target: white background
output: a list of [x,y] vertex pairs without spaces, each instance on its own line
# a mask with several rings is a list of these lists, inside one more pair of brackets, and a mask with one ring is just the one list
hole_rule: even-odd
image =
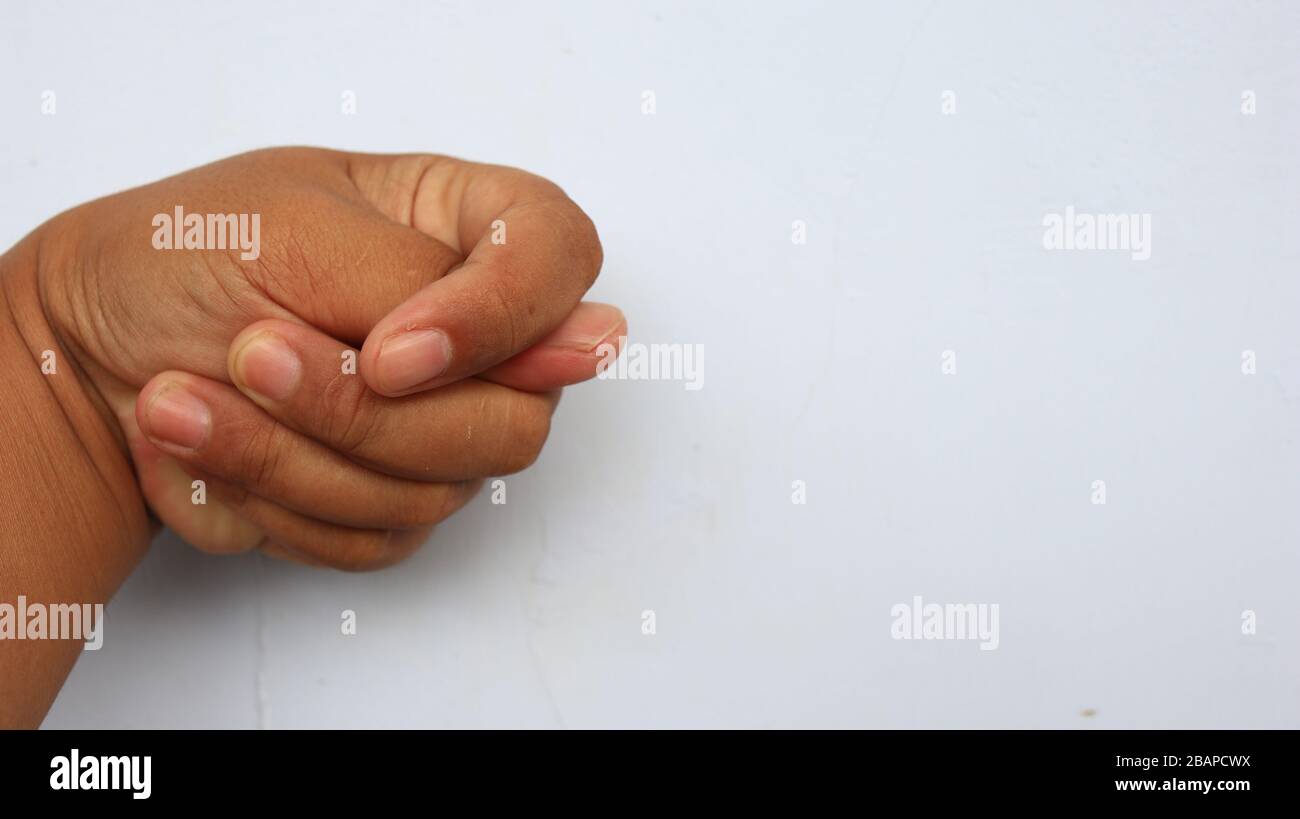
[[[319,572],[255,557],[208,558],[166,534],[108,609],[104,649],[83,656],[45,724],[49,727],[563,726],[1300,727],[1300,327],[1300,158],[1300,6],[1287,3],[537,3],[6,4],[0,19],[0,240],[6,246],[62,208],[247,149],[293,142],[372,151],[434,151],[525,167],[558,181],[597,221],[607,252],[593,297],[625,308],[635,342],[704,344],[704,389],[691,393],[675,382],[596,382],[568,390],[547,449],[533,469],[509,479],[506,506],[482,496],[407,564],[369,576]],[[890,639],[890,607],[919,594],[929,602],[999,603],[1000,647]],[[1086,212],[1151,213],[1153,256],[1044,250],[1042,218],[1069,205]],[[357,612],[357,636],[340,635],[342,610]],[[41,115],[42,91],[56,91],[57,115]],[[357,115],[340,114],[342,91],[356,92]],[[1258,613],[1258,634],[1240,633],[1245,609]],[[657,612],[657,635],[642,636],[644,609]],[[1259,373],[1242,375],[1241,354],[1254,349]],[[791,243],[792,221],[808,223],[807,244]],[[956,351],[957,374],[941,374],[942,351]],[[790,502],[794,480],[807,482],[807,505]],[[1256,92],[1257,115],[1240,112],[1245,89]],[[943,91],[956,93],[956,115],[941,114]],[[1097,479],[1107,482],[1107,504],[1090,502]],[[644,90],[656,93],[657,114],[641,113]]]

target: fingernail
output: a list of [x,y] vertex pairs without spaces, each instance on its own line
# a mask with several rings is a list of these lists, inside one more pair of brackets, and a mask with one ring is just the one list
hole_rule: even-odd
[[583,302],[565,320],[563,324],[544,340],[543,345],[548,346],[591,351],[608,338],[624,321],[624,316],[618,308],[607,304]]
[[211,414],[206,404],[179,385],[163,387],[150,401],[146,409],[148,424],[148,433],[152,438],[187,449],[196,449],[206,440],[211,424]]
[[299,358],[292,348],[279,336],[270,332],[260,332],[249,339],[237,352],[235,358],[235,375],[238,381],[252,391],[275,401],[285,401],[293,392],[301,377],[302,366]]
[[376,363],[376,376],[381,385],[391,391],[402,391],[430,380],[442,374],[447,368],[451,359],[450,342],[445,334],[437,330],[416,330],[399,333],[386,339],[381,346]]

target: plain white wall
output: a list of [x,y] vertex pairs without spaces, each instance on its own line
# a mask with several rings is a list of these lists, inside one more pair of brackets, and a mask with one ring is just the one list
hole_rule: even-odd
[[[104,649],[84,655],[46,722],[47,727],[567,726],[1300,727],[1300,379],[1298,177],[1300,6],[1278,3],[349,3],[6,4],[0,29],[0,243],[73,204],[254,147],[295,142],[371,151],[436,151],[525,167],[559,181],[599,224],[608,260],[592,297],[624,306],[635,342],[704,344],[705,388],[687,392],[679,382],[602,381],[569,390],[540,463],[508,481],[507,505],[477,499],[408,564],[362,576],[308,570],[259,558],[210,558],[165,535],[109,608]],[[1152,256],[1043,249],[1043,215],[1070,205],[1081,211],[1152,214]],[[919,595],[930,601],[999,604],[1001,645],[890,639],[891,607]],[[340,635],[342,610],[357,612],[358,635]],[[342,91],[356,92],[357,115],[340,114]],[[657,612],[657,635],[641,634],[644,609]],[[1240,633],[1245,609],[1257,612],[1258,634]],[[41,115],[42,91],[56,92],[57,114]],[[790,502],[794,480],[807,482],[807,505]],[[1240,372],[1245,349],[1257,352],[1257,375]],[[1090,502],[1096,479],[1107,481],[1107,504]],[[807,222],[807,244],[791,242],[793,221]],[[957,373],[941,373],[942,351],[956,352]],[[1257,114],[1242,114],[1242,91],[1255,92]],[[656,93],[657,113],[642,114],[643,91]],[[955,93],[956,114],[940,111],[944,91]]]

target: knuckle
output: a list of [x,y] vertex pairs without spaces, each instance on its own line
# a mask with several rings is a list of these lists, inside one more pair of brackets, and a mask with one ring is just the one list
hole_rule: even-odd
[[520,336],[521,319],[519,311],[514,302],[503,286],[503,281],[507,276],[489,278],[490,285],[489,289],[493,296],[493,306],[499,317],[491,326],[496,327],[503,337],[495,349],[511,353],[517,351],[516,344]]
[[333,376],[322,393],[322,405],[326,407],[325,438],[346,454],[357,455],[371,448],[380,433],[380,413],[374,404],[370,393],[359,380],[357,376],[340,373]]
[[438,487],[438,491],[432,494],[424,508],[428,510],[421,520],[415,523],[415,527],[431,527],[444,521],[459,509],[465,496],[464,489],[464,484],[446,484]]
[[562,235],[565,248],[573,260],[572,271],[578,276],[584,292],[592,286],[597,278],[603,263],[603,249],[595,223],[580,207],[566,196],[551,203],[550,210],[563,225]]
[[449,517],[454,510],[453,494],[446,485],[429,485],[420,487],[413,497],[405,498],[391,506],[386,517],[386,524],[393,529],[404,530],[434,525]]
[[164,522],[171,527],[181,526],[189,543],[202,552],[221,555],[242,553],[256,548],[265,535],[246,517],[245,510],[249,491],[240,486],[205,475],[203,479],[208,487],[208,504],[188,511],[188,518],[178,521],[164,517]]
[[361,572],[377,570],[395,562],[403,555],[395,555],[391,545],[395,533],[389,530],[355,530],[347,534],[337,550],[326,562],[334,568],[348,572]]
[[550,407],[542,400],[530,394],[512,391],[503,403],[502,437],[498,445],[497,460],[501,474],[509,474],[521,471],[535,463],[541,452],[550,431],[551,419]]
[[243,438],[244,443],[237,461],[241,474],[242,481],[247,485],[263,487],[270,485],[277,475],[284,442],[279,432],[280,428],[278,424],[259,424],[251,428]]
[[214,499],[229,509],[235,514],[243,516],[247,514],[249,501],[251,493],[245,486],[227,481],[207,479],[205,478],[210,499]]

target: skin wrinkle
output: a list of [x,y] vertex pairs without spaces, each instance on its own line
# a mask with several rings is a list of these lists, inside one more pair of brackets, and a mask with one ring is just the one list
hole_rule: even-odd
[[[373,406],[373,394],[366,390],[354,390],[351,383],[343,380],[356,378],[341,372],[332,376],[323,393],[324,403],[332,408],[328,415],[330,420],[326,435],[328,440],[336,442],[346,455],[355,457],[358,452],[377,431],[381,413]],[[339,412],[339,402],[345,399],[348,403],[345,412]],[[343,419],[343,428],[336,431],[333,426]]]
[[[44,242],[43,238],[37,245],[38,260],[37,264],[42,308],[47,324],[58,338],[68,347],[79,360],[86,360],[87,345],[92,342],[103,349],[104,336],[111,336],[113,342],[121,347],[114,328],[106,318],[105,299],[97,287],[91,295],[90,290],[99,279],[87,272],[91,266],[83,266],[72,274],[73,286],[80,294],[79,299],[66,287],[51,289],[49,282],[65,280],[49,274],[40,260],[45,258],[42,252]],[[71,315],[66,327],[58,321],[50,306],[63,303]],[[92,383],[90,389],[104,406],[111,406],[97,384]],[[100,305],[102,311],[98,314],[90,308],[92,304]],[[112,418],[111,413],[103,413],[106,418]],[[124,453],[126,448],[124,439],[121,439]]]
[[[577,285],[593,272],[570,265],[588,251],[569,246],[572,214],[542,212],[491,269],[463,265],[461,230],[482,232],[511,205],[551,194],[550,184],[521,171],[424,154],[380,156],[297,148],[254,151],[80,206],[53,218],[0,259],[4,269],[0,337],[26,353],[7,355],[14,411],[0,412],[0,474],[7,492],[0,555],[9,582],[62,599],[107,600],[148,548],[150,512],[210,552],[256,549],[350,571],[390,565],[415,549],[435,524],[468,502],[486,476],[518,470],[535,460],[550,428],[554,390],[593,377],[595,365],[561,344],[514,350],[530,334],[575,332],[620,317],[608,308],[578,304]],[[389,331],[403,324],[438,323],[479,358],[449,373],[448,387],[392,399],[377,397],[373,359],[382,340],[372,329],[389,316]],[[250,325],[263,322],[266,329],[293,339],[315,394],[260,406],[230,385],[230,343]],[[145,225],[181,202],[192,213],[258,212],[270,229],[256,261],[239,259],[232,248],[151,250]],[[75,657],[65,646],[36,646],[49,657],[0,651],[0,724],[37,724]],[[144,433],[151,428],[143,402],[172,378],[182,378],[213,410],[213,436],[198,453],[173,447]],[[461,273],[438,311],[414,301],[400,317],[390,311],[450,270]],[[338,340],[369,350],[341,396]],[[189,490],[200,463],[220,471],[226,480],[205,477],[215,502],[196,507]],[[42,348],[60,351],[58,378],[45,379],[37,361]],[[15,270],[29,263],[40,241],[39,269]],[[511,277],[476,286],[475,275]],[[345,446],[321,440],[323,431]]]
[[[119,330],[118,323],[112,320],[111,316],[130,316],[134,306],[126,304],[120,295],[110,295],[100,286],[110,265],[105,261],[106,244],[102,242],[89,242],[82,240],[79,244],[89,260],[75,271],[74,277],[81,300],[70,298],[74,327],[72,331],[80,340],[83,353],[91,349],[112,349],[124,351],[135,349]],[[129,376],[125,371],[116,368],[119,357],[115,357],[106,367],[113,376],[124,383],[131,383]],[[42,271],[43,279],[53,280],[57,278],[52,271]],[[105,337],[113,346],[106,346]],[[90,245],[88,253],[85,249],[86,244]],[[80,333],[76,332],[78,327],[84,330]]]
[[501,279],[492,277],[486,280],[491,282],[490,291],[496,298],[503,318],[509,334],[509,340],[507,349],[515,349],[518,341],[518,327],[515,309],[502,291]]
[[[321,302],[318,282],[321,277],[315,269],[296,228],[289,228],[283,232],[279,263],[282,268],[302,271],[300,277],[306,284],[313,303]],[[262,268],[266,273],[265,283],[274,278],[270,274],[270,263]],[[338,322],[337,316],[330,314],[327,320],[329,324],[337,326]],[[270,261],[277,261],[274,255]],[[268,283],[265,289],[271,289]],[[331,266],[327,261],[327,266]]]
[[[204,297],[199,287],[190,276],[179,276],[176,281],[177,286],[186,294],[192,304],[206,319],[205,323],[224,323],[224,316],[211,303],[211,299]],[[226,285],[219,281],[221,277],[214,267],[214,263],[208,255],[200,256],[199,263],[206,274],[204,281],[214,285],[216,290],[220,292],[232,309],[240,313],[244,312],[243,305],[230,291]]]
[[[6,297],[3,301],[12,327],[31,358],[31,363],[39,372],[40,356],[36,351],[22,328],[22,324],[14,313],[10,299]],[[42,419],[35,414],[33,408],[37,401],[19,403],[18,410],[23,413],[24,423],[20,424],[21,428],[34,430],[36,435],[43,439],[46,437],[47,426],[38,422]],[[63,423],[62,428],[71,430],[74,426],[53,391],[49,389],[48,396],[59,409]],[[46,482],[43,487],[45,496],[57,492],[59,486]],[[36,472],[36,479],[45,481],[47,477],[43,472]]]
[[[257,316],[256,318],[265,318],[272,317],[292,321],[299,324],[307,324],[293,310],[279,300],[264,284],[265,280],[271,277],[271,271],[266,260],[266,253],[261,253],[257,259],[252,262],[254,267],[261,272],[262,276],[260,280],[256,277],[250,277],[248,267],[241,266],[240,270],[244,278],[255,291],[269,302],[268,306],[280,311],[280,315],[270,316]],[[254,318],[251,314],[250,319]]]
[[[46,381],[47,393],[58,409],[65,428],[77,442],[81,460],[92,467],[104,487],[112,487],[112,482],[104,472],[98,460],[92,456],[85,441],[76,433],[77,427],[67,408]],[[13,307],[7,291],[8,281],[5,277],[6,288],[5,307],[13,326],[32,359],[32,363],[39,371],[41,358],[26,330],[13,311]],[[55,352],[57,366],[71,367],[78,383],[84,385],[84,376],[73,355],[67,354],[67,347],[62,342],[57,333],[51,332],[52,339],[58,348]],[[130,527],[124,509],[115,503],[114,512],[124,531]],[[41,269],[41,243],[37,241],[33,266],[38,275]],[[41,313],[46,322],[46,328],[51,327],[48,312],[42,304]],[[125,455],[125,441],[117,436],[113,436],[122,447]],[[101,409],[92,399],[92,405],[98,413]],[[107,405],[96,391],[100,404]],[[39,424],[33,423],[30,428],[41,429]],[[110,494],[117,495],[110,489]]]
[[346,177],[351,184],[354,191],[360,194],[360,188],[356,181],[353,171],[353,160],[351,154],[344,154],[345,172]]
[[421,170],[412,189],[407,210],[401,223],[412,227],[418,198],[428,175],[438,164],[438,159],[430,156]]
[[[232,292],[231,287],[224,281],[224,277],[218,274],[214,266],[214,262],[209,255],[202,255],[203,263],[209,279],[217,287],[232,309],[244,315],[251,317],[252,313],[247,307],[245,298]],[[222,258],[237,269],[243,270],[239,257],[240,249],[226,249]],[[216,319],[217,315],[212,308],[205,305],[198,306]]]
[[[471,207],[475,199],[471,189],[474,184],[470,181],[461,181],[460,207],[456,209],[457,215],[455,227],[457,239],[457,249],[464,253],[466,248],[474,248],[485,236],[479,236],[467,235],[470,223],[466,210]],[[514,207],[518,194],[516,194],[504,202],[500,210],[499,218],[506,222],[508,232],[509,226],[508,212]],[[493,195],[490,191],[488,197]]]
[[[96,349],[107,349],[128,350],[134,347],[120,334],[118,324],[107,317],[115,314],[120,315],[126,314],[120,299],[104,295],[102,288],[98,287],[99,277],[83,272],[78,278],[81,295],[81,301],[74,311],[74,315],[80,316]],[[122,380],[126,373],[115,373]],[[113,347],[106,346],[105,336]],[[107,303],[111,298],[116,303],[111,305]]]
[[[459,239],[459,208],[452,205],[463,191],[462,184],[464,164],[439,155],[430,155],[428,159],[429,164],[423,168],[410,194],[410,209],[404,224],[422,234],[435,240],[463,257],[465,244]],[[421,206],[428,200],[431,189],[435,198],[428,206]],[[439,184],[433,184],[433,179],[439,179]]]
[[[133,350],[135,346],[112,318],[132,315],[135,306],[126,303],[119,294],[106,293],[101,284],[105,277],[114,273],[104,255],[111,249],[109,243],[93,241],[78,235],[81,240],[78,244],[87,261],[75,271],[76,287],[81,300],[72,299],[72,314],[77,326],[85,329],[81,335],[83,350],[98,349]],[[114,368],[120,357],[113,357],[107,368],[120,381],[130,383],[129,375]],[[43,278],[54,279],[53,271],[43,271]],[[130,250],[124,247],[119,252],[130,255]],[[114,346],[106,346],[106,340]]]
[[253,433],[246,436],[248,442],[244,454],[248,458],[250,449],[256,452],[248,463],[254,464],[252,471],[252,487],[268,486],[273,475],[277,474],[279,461],[284,448],[280,445],[291,439],[283,435],[283,427],[278,423],[272,423],[256,429]]
[[532,410],[526,404],[530,400],[521,393],[512,393],[502,403],[502,418],[499,423],[499,427],[502,432],[497,439],[497,461],[500,471],[507,474],[523,471],[533,460],[534,442],[539,452],[542,444],[537,442],[537,421],[524,420],[534,416]]
[[[254,285],[271,302],[294,317],[295,321],[301,324],[340,329],[353,322],[345,322],[333,307],[337,300],[320,288],[322,282],[333,278],[322,273],[319,260],[312,260],[321,253],[310,253],[296,229],[291,226],[285,229],[282,244],[270,244],[256,262],[262,276]],[[277,278],[273,271],[273,264],[283,269],[296,271],[294,279],[305,279],[310,298],[306,301],[314,306],[310,322],[305,320],[276,295],[270,283]],[[365,339],[354,332],[341,332],[336,335],[338,339],[358,348]],[[356,269],[358,264],[336,259],[326,259],[324,269]],[[321,248],[332,246],[330,242],[321,241],[313,243]]]
[[[0,475],[7,499],[0,512],[5,525],[0,528],[0,589],[6,598],[22,593],[36,601],[105,603],[145,551],[149,532],[142,504],[125,496],[118,471],[130,473],[115,441],[106,432],[95,434],[98,413],[49,320],[41,298],[33,236],[0,258],[0,340],[5,350],[0,362],[8,388],[0,397],[6,404],[0,414]],[[0,727],[36,727],[82,649],[75,641],[0,642]],[[59,370],[48,376],[40,371],[40,350],[56,349]]]
[[[289,313],[293,312],[277,298],[270,283],[275,278],[271,266],[278,255],[288,252],[284,250],[277,251],[278,245],[264,249],[248,266],[237,266],[240,272],[245,280],[264,298]],[[291,263],[286,259],[278,259],[281,266]]]

